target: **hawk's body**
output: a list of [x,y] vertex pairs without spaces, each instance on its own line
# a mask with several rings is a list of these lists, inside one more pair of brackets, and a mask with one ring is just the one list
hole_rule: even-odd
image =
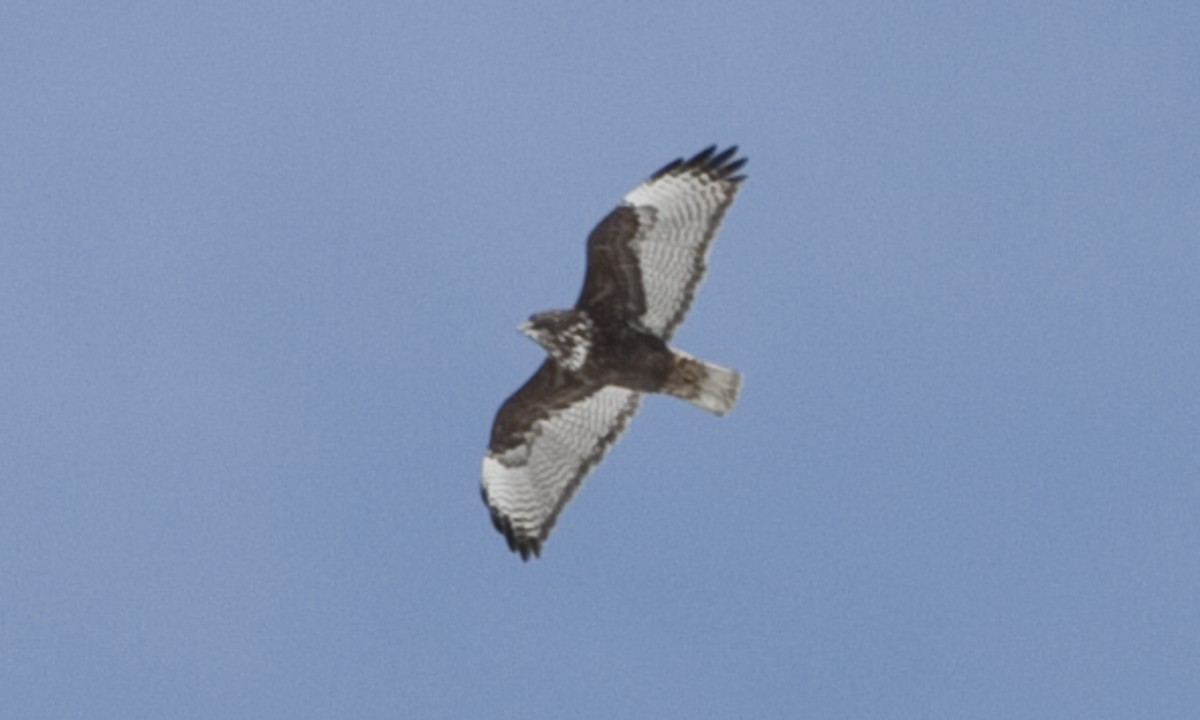
[[720,415],[734,407],[740,387],[741,376],[733,370],[698,360],[666,345],[677,326],[681,323],[705,270],[708,247],[743,177],[734,175],[746,160],[732,161],[736,147],[716,155],[714,146],[686,161],[676,160],[626,196],[623,202],[594,229],[588,240],[588,265],[583,289],[573,309],[535,314],[521,329],[542,345],[549,355],[534,376],[505,402],[497,414],[483,468],[483,494],[495,525],[522,559],[538,553],[563,506],[636,412],[642,393],[668,393]]

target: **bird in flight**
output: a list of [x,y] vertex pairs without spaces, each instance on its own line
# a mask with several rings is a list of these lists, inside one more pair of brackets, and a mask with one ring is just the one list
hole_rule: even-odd
[[686,160],[681,158],[669,163],[624,197],[621,203],[594,228],[587,241],[587,266],[583,288],[573,308],[537,313],[518,327],[546,351],[546,359],[530,379],[502,404],[496,416],[482,468],[482,495],[494,525],[523,560],[537,556],[562,510],[584,479],[626,427],[645,393],[667,393],[720,416],[735,406],[742,382],[739,372],[691,356],[666,344],[683,320],[706,270],[707,253],[724,215],[745,176],[737,174],[747,159],[738,159],[736,146],[718,153],[714,145]]

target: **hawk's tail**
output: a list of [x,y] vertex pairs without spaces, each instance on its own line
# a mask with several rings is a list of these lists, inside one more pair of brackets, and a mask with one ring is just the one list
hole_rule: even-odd
[[671,373],[664,386],[664,392],[688,401],[701,408],[720,416],[730,411],[736,404],[741,387],[742,379],[741,374],[732,369],[700,360],[678,350],[672,350],[674,363]]

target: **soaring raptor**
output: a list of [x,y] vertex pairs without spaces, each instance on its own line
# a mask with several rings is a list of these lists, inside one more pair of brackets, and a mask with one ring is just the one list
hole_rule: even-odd
[[747,159],[736,159],[736,146],[719,153],[714,145],[687,160],[677,158],[631,192],[590,234],[587,245],[587,270],[581,294],[572,309],[537,313],[519,328],[543,347],[548,356],[536,373],[498,409],[482,469],[482,494],[495,527],[524,561],[537,554],[566,503],[637,411],[642,393],[667,393],[721,416],[734,408],[742,381],[737,371],[691,357],[667,344],[686,313],[706,269],[707,252],[723,217],[745,176],[737,174]]

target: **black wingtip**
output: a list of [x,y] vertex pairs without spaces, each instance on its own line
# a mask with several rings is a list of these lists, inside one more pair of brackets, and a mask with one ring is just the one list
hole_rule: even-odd
[[668,163],[658,170],[651,175],[652,180],[658,178],[670,173],[683,165],[683,158],[678,158]]
[[711,161],[711,164],[715,166],[721,166],[726,164],[729,159],[735,155],[738,149],[735,144],[724,151],[715,156]]
[[745,179],[746,175],[733,175],[747,163],[748,158],[744,157],[735,159],[738,149],[736,144],[718,153],[718,146],[713,144],[686,160],[677,158],[654,173],[651,178],[656,179],[669,174],[677,174],[686,171],[696,171],[708,174],[715,178],[735,183],[739,183]]
[[497,514],[493,513],[493,522],[497,525],[497,529],[503,534],[507,543],[509,550],[520,555],[521,559],[526,562],[532,557],[540,557],[541,547],[541,539],[523,534],[516,530],[508,518],[497,519]]
[[701,151],[687,161],[686,166],[690,168],[704,167],[708,165],[713,155],[717,150],[717,146],[713,144]]
[[481,488],[481,496],[488,509],[493,526],[499,533],[503,535],[510,551],[519,554],[523,561],[528,562],[531,556],[540,557],[542,539],[521,534],[514,528],[510,518],[502,515],[490,504],[486,488]]
[[520,538],[517,543],[517,551],[524,562],[528,562],[531,556],[536,558],[540,557],[541,546],[540,541],[533,538]]

